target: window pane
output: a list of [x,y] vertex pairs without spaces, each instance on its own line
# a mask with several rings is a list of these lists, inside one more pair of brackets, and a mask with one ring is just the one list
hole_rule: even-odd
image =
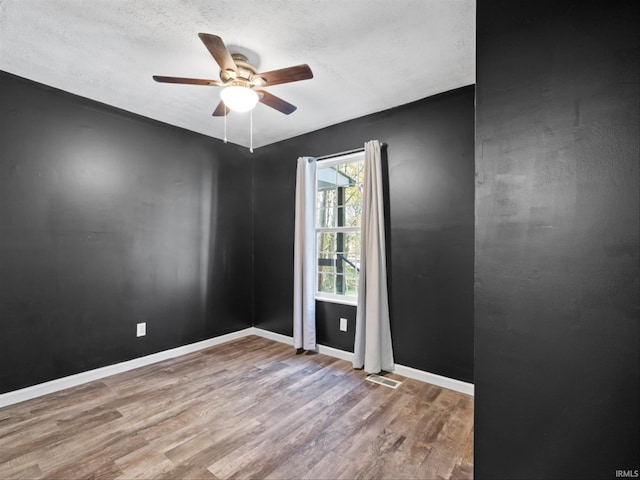
[[317,208],[316,213],[316,227],[325,227],[326,225],[326,213],[325,209],[321,208]]
[[362,213],[362,209],[360,205],[356,206],[346,206],[344,209],[344,226],[360,226],[361,217]]
[[317,248],[318,252],[332,253],[336,251],[336,233],[332,232],[323,232],[318,234],[317,241]]
[[317,227],[322,228],[329,228],[335,226],[336,216],[336,208],[319,208],[317,212]]
[[[360,259],[358,255],[350,255],[348,254],[343,256],[344,260],[344,263],[349,266],[349,268],[354,270],[355,271],[351,273],[357,273],[359,272],[360,264]],[[346,265],[345,268],[347,268]]]
[[349,286],[347,281],[348,279],[346,275],[342,274],[337,274],[336,277],[336,293],[338,294],[345,295],[349,295],[348,290]]
[[361,205],[362,201],[362,192],[358,184],[344,188],[344,198],[343,205]]
[[327,293],[335,293],[335,275],[333,274],[322,273],[318,273],[318,292]]
[[356,275],[358,272],[355,267],[350,264],[346,262],[343,263],[345,263],[344,272],[347,275]]
[[344,249],[343,251],[349,255],[354,255],[359,257],[360,251],[360,232],[348,232],[344,234]]
[[332,188],[323,188],[318,190],[316,198],[317,198],[317,208],[324,208],[331,207],[335,206],[337,199],[337,193],[335,188],[331,187]]
[[358,277],[354,275],[345,275],[345,294],[351,296],[357,296],[358,290]]
[[336,185],[337,173],[335,168],[329,167],[318,167],[316,176],[317,180],[318,188],[332,187]]

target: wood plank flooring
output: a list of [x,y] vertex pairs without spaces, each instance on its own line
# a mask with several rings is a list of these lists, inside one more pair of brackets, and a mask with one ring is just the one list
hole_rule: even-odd
[[366,373],[353,369],[350,363],[323,355],[297,355],[291,346],[252,336],[0,409],[0,478],[17,479],[137,479],[437,479],[473,477],[473,397],[391,374],[404,383],[397,390],[365,381]]

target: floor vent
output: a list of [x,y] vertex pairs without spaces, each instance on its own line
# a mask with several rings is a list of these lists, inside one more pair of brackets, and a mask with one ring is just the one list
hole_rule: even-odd
[[376,374],[371,374],[366,377],[368,381],[395,389],[402,384],[402,382],[384,377]]

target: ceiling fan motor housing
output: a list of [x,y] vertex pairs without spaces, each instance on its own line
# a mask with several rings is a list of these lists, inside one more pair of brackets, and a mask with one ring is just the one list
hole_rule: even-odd
[[238,53],[232,53],[232,57],[237,67],[236,71],[229,69],[220,71],[220,77],[224,84],[245,86],[249,88],[255,85],[263,85],[267,82],[260,77],[253,77],[256,75],[257,71],[255,67],[249,63],[247,57]]

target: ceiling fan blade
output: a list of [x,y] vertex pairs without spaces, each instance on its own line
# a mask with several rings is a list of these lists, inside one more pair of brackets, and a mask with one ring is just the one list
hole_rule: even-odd
[[310,68],[307,64],[300,65],[256,74],[254,77],[262,77],[265,81],[264,85],[268,86],[292,82],[313,78],[313,74]]
[[236,71],[237,67],[234,61],[221,38],[215,35],[203,33],[198,33],[199,37],[220,67],[224,71],[229,70]]
[[200,79],[179,77],[159,76],[154,75],[153,78],[156,82],[166,83],[183,84],[201,85],[212,86],[221,86],[225,84],[220,81],[216,80]]
[[287,102],[282,99],[267,92],[263,90],[255,90],[258,94],[262,95],[258,102],[260,102],[285,114],[288,115],[295,111],[297,107]]
[[213,113],[212,116],[225,116],[229,113],[229,109],[225,107],[224,101],[220,101]]

